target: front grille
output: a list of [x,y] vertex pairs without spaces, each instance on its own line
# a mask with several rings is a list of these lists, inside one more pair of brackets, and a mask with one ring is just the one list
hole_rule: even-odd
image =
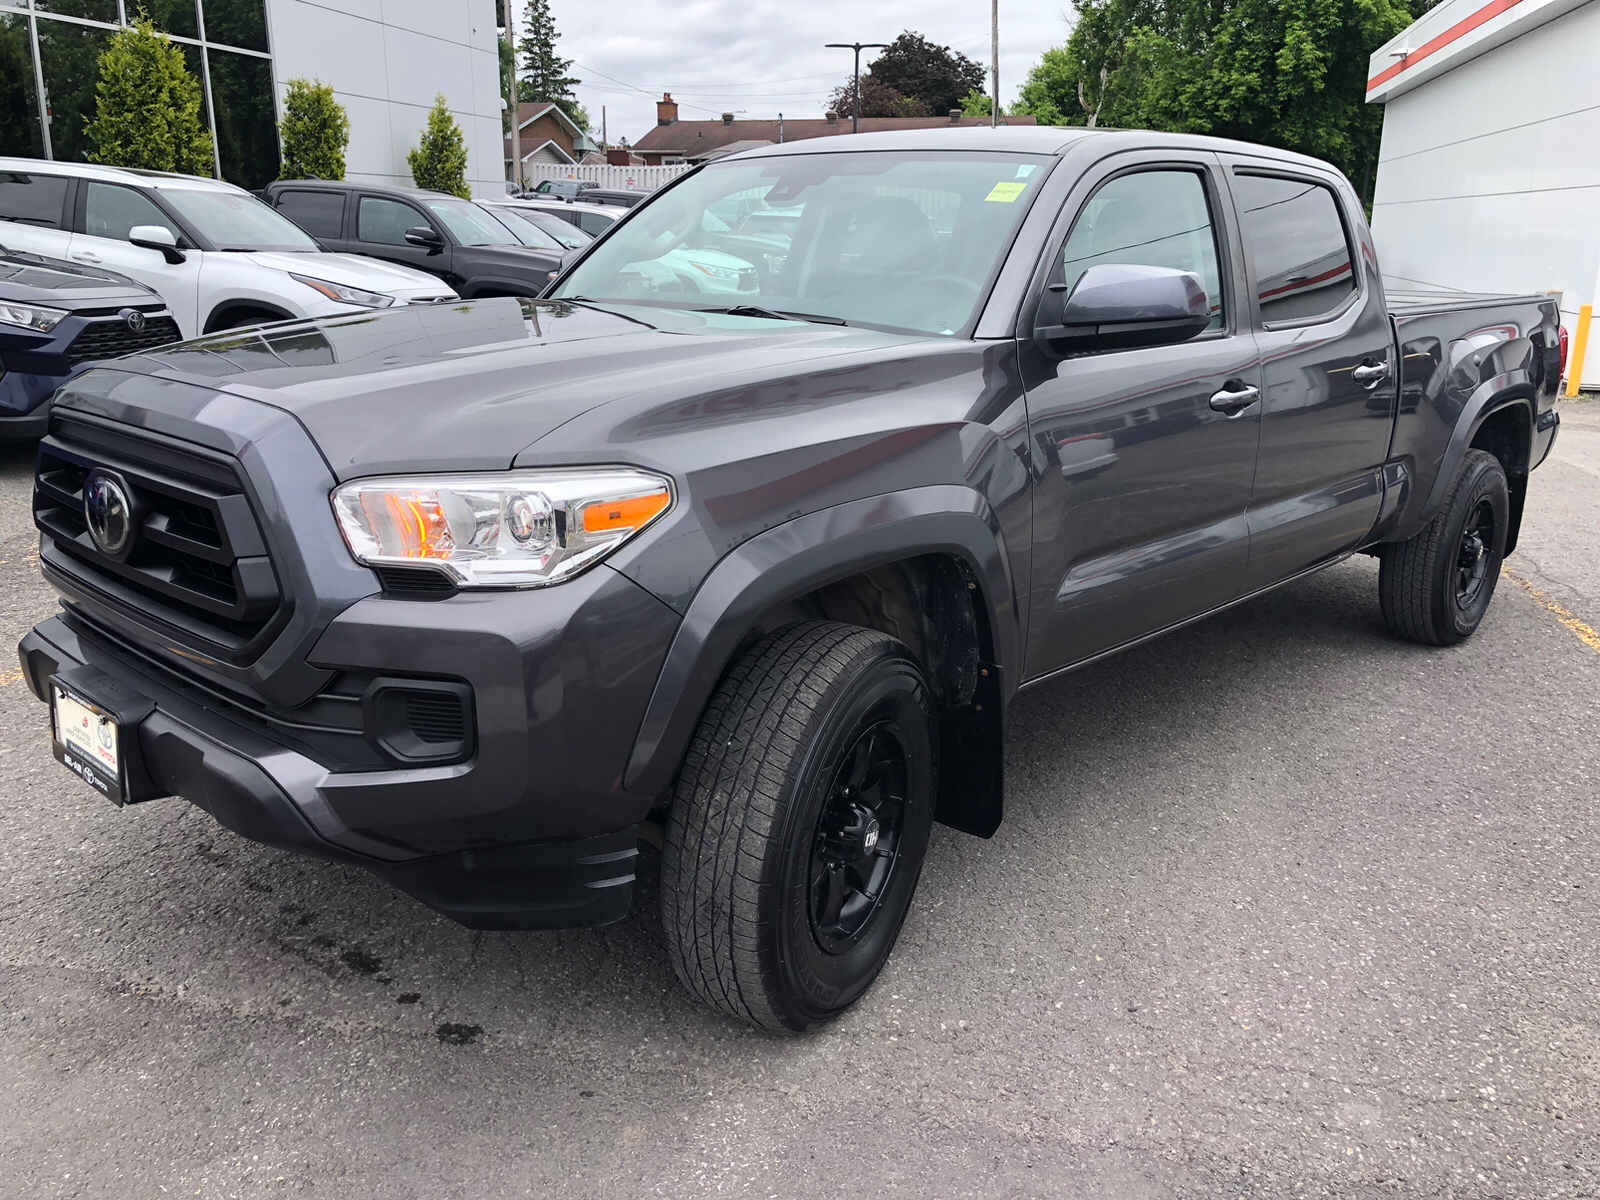
[[374,569],[386,594],[401,596],[432,597],[441,598],[455,595],[458,589],[453,579],[439,571],[427,568],[411,568],[400,566],[381,566]]
[[[189,639],[236,653],[243,651],[272,622],[282,606],[280,588],[258,523],[233,460],[178,443],[149,439],[125,429],[58,417],[50,434],[40,444],[34,499],[35,523],[49,539],[45,562],[98,599],[140,622],[154,621]],[[97,468],[113,474],[130,494],[134,530],[127,549],[114,556],[104,552],[89,533],[84,504],[84,483]]]
[[65,356],[72,365],[109,359],[146,350],[179,341],[181,336],[175,321],[169,316],[149,318],[143,329],[135,332],[121,319],[91,321],[74,339],[65,350]]

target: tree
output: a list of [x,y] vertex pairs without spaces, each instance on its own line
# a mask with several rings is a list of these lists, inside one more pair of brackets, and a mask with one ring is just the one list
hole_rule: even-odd
[[[918,33],[905,31],[869,66],[869,75],[904,96],[921,102],[931,114],[943,114],[962,107],[963,97],[984,88],[985,72],[982,66],[964,55],[928,41]],[[863,98],[867,94],[863,78]]]
[[1402,30],[1426,4],[1419,0],[1076,0],[1079,20],[1065,46],[1047,52],[1023,85],[1019,107],[1046,123],[1089,124],[1213,134],[1299,151],[1334,162],[1368,195],[1381,132],[1382,110],[1365,103],[1366,70],[1370,52]]
[[280,178],[343,180],[346,168],[344,153],[349,141],[350,126],[346,110],[335,100],[332,86],[303,79],[289,80],[281,126],[282,158]]
[[980,90],[975,89],[962,99],[961,106],[964,116],[971,117],[982,117],[987,118],[993,116],[993,100],[990,95]]
[[[921,101],[905,96],[870,73],[861,76],[861,103],[860,116],[865,117],[924,117],[930,115],[928,107]],[[827,103],[827,110],[848,116],[854,112],[855,92],[851,83],[847,82],[834,90]]]
[[463,134],[451,114],[444,96],[439,94],[429,114],[427,123],[418,147],[409,153],[407,159],[416,187],[438,191],[470,199],[471,193],[465,178],[467,155]]
[[582,80],[566,75],[572,60],[561,58],[555,48],[560,36],[546,0],[527,0],[527,14],[524,31],[520,40],[521,72],[519,94],[519,102],[554,103],[580,128],[587,131],[590,124],[589,116],[575,98],[571,89]]
[[516,69],[515,54],[507,38],[503,36],[497,38],[501,81],[500,94],[507,99],[510,106],[502,111],[502,133],[509,135],[512,109],[518,102],[514,90],[516,86],[515,73]]
[[201,121],[201,86],[187,68],[183,52],[165,34],[158,34],[149,18],[141,11],[132,26],[115,32],[99,59],[99,78],[96,88],[96,115],[85,127],[93,149],[89,157],[92,162],[122,167],[212,176],[214,172],[212,136]]

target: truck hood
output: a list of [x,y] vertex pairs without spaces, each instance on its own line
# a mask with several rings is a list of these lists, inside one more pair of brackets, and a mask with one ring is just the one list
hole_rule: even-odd
[[84,308],[100,308],[112,306],[138,306],[147,310],[162,301],[159,296],[139,283],[109,271],[28,253],[0,250],[0,298],[21,304],[35,304],[73,311]]
[[748,380],[752,384],[813,369],[819,360],[923,340],[871,330],[640,307],[496,298],[450,304],[416,306],[217,335],[118,360],[115,368],[205,386],[271,405],[295,416],[315,439],[337,478],[426,471],[507,469],[527,447],[587,411],[634,396],[657,398],[665,385],[686,399]]
[[304,275],[309,277],[408,299],[419,297],[454,296],[453,291],[437,277],[411,268],[364,256],[327,252],[251,251],[236,255],[264,268]]

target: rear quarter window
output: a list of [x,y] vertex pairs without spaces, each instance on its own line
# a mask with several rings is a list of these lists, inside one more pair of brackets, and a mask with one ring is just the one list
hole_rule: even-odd
[[63,218],[68,179],[62,176],[8,172],[0,172],[0,219],[41,228],[64,229]]
[[287,189],[279,193],[277,207],[281,213],[315,238],[337,238],[341,236],[345,197],[344,193],[296,189]]
[[1236,173],[1233,182],[1246,247],[1253,264],[1260,317],[1263,323],[1306,320],[1333,314],[1356,289],[1350,245],[1333,189],[1307,180]]

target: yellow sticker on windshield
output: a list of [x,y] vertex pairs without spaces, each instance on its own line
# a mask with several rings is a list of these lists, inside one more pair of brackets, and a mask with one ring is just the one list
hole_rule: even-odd
[[993,189],[986,197],[986,202],[1000,202],[1009,203],[1013,202],[1026,190],[1027,184],[1020,182],[1002,182],[996,184]]

